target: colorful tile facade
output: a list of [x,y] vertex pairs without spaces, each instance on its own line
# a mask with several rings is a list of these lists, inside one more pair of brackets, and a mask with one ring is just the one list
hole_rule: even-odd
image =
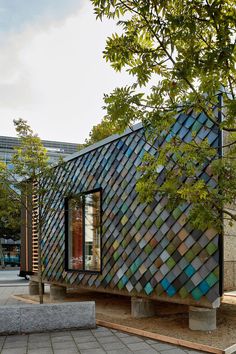
[[[65,271],[65,231],[64,204],[63,191],[58,191],[54,201],[59,213],[52,218],[48,215],[48,223],[42,245],[42,252],[44,268],[43,277],[50,282],[61,282],[71,285],[80,285],[111,290],[124,290],[132,295],[161,296],[175,297],[182,299],[191,298],[198,301],[204,297],[210,302],[214,302],[219,296],[219,236],[216,231],[212,229],[205,232],[194,230],[186,220],[189,210],[189,204],[178,206],[172,211],[166,209],[167,199],[156,195],[151,205],[140,204],[135,188],[136,182],[140,175],[136,168],[141,164],[145,151],[156,154],[156,150],[145,141],[143,128],[131,133],[67,162],[69,173],[58,169],[58,179],[68,180],[69,192],[74,194],[91,190],[102,187],[102,274],[93,274]],[[197,118],[180,114],[170,133],[180,136],[183,141],[190,141],[192,132],[196,132],[198,140],[207,137],[212,146],[217,146],[219,141],[218,132],[202,113]],[[206,167],[201,176],[204,180],[208,180],[213,186],[217,186],[217,182]],[[158,178],[158,183],[163,183],[165,170],[163,168]],[[161,145],[168,139],[168,134],[166,139],[162,138]]]

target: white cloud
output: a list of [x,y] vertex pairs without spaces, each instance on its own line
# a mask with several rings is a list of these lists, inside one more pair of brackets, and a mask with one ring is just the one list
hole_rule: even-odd
[[0,107],[2,135],[13,135],[13,130],[9,130],[12,119],[19,117],[25,118],[43,139],[47,139],[78,142],[82,142],[87,136],[93,125],[99,122],[104,114],[101,109],[103,102],[102,98],[104,93],[108,93],[117,86],[124,85],[130,78],[126,75],[121,75],[114,72],[102,58],[102,53],[107,35],[115,31],[114,23],[106,21],[98,22],[93,14],[91,5],[86,1],[81,9],[76,13],[60,22],[53,22],[45,27],[35,26],[29,26],[21,33],[12,35],[1,50],[0,65]]

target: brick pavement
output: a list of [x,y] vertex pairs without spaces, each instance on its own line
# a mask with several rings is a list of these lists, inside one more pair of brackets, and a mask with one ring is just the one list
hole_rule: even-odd
[[202,352],[191,350],[144,338],[120,332],[121,331],[112,330],[102,327],[98,327],[97,329],[87,330],[80,330],[53,332],[29,334],[30,335],[18,335],[0,336],[0,342],[1,354],[86,354],[129,354],[133,353],[140,354],[202,354]]
[[[37,333],[26,335],[16,335],[0,336],[0,354],[79,354],[129,354],[133,353],[140,354],[203,354],[203,352],[188,349],[183,347],[175,346],[141,337],[102,327],[96,329],[88,330],[79,330],[41,333]],[[22,302],[11,298],[11,295],[18,294],[28,293],[28,286],[0,286],[0,305],[15,305]]]

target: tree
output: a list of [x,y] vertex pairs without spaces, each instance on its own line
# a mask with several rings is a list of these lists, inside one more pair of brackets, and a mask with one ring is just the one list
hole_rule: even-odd
[[[20,141],[20,146],[16,147],[16,152],[13,154],[11,162],[14,167],[10,170],[2,163],[0,166],[0,174],[1,188],[6,191],[11,200],[21,207],[31,212],[37,229],[38,243],[38,269],[39,291],[40,303],[43,303],[42,276],[42,268],[41,245],[43,233],[43,228],[46,223],[46,216],[48,211],[54,211],[53,206],[54,196],[58,188],[57,176],[53,167],[49,164],[48,159],[47,152],[40,139],[32,130],[25,120],[19,119],[14,121],[15,128]],[[12,210],[10,208],[8,213],[5,215],[10,220]],[[36,197],[30,199],[31,193]],[[63,162],[59,161],[60,166]],[[66,174],[66,169],[63,170]]]
[[117,122],[112,122],[109,120],[105,118],[103,118],[101,122],[101,123],[98,124],[93,126],[93,127],[89,134],[89,138],[85,140],[84,148],[85,147],[91,145],[97,142],[106,138],[111,135],[116,133],[120,131],[120,128],[115,123]]
[[[5,187],[5,186],[0,183],[0,239],[7,239],[12,238],[10,239],[16,240],[20,239],[20,204],[17,198],[10,193]],[[4,266],[4,256],[1,241],[0,243],[0,255],[2,266]]]
[[[156,192],[167,196],[171,206],[187,202],[192,204],[190,218],[195,227],[204,228],[208,226],[222,227],[221,213],[231,221],[236,220],[236,213],[224,207],[230,204],[234,204],[236,195],[236,127],[235,123],[236,107],[236,70],[235,66],[236,52],[236,9],[234,0],[175,0],[171,1],[155,0],[91,0],[96,16],[101,20],[105,17],[115,19],[122,30],[122,34],[114,34],[107,39],[104,57],[117,72],[125,68],[136,80],[132,86],[117,88],[109,95],[104,95],[105,107],[107,111],[106,119],[123,129],[137,121],[141,121],[145,127],[148,140],[152,143],[158,134],[170,131],[177,114],[191,112],[196,115],[201,111],[222,132],[227,133],[224,156],[220,156],[217,146],[213,149],[206,138],[199,144],[193,133],[191,142],[186,144],[175,136],[159,151],[156,159],[146,153],[141,169],[142,175],[137,185],[141,201],[150,202]],[[214,174],[218,178],[218,189],[211,187],[197,174],[207,161]],[[159,166],[166,166],[166,180],[161,186],[157,184]],[[177,169],[168,168],[169,159],[174,157]]]
[[19,239],[20,237],[20,205],[17,198],[10,193],[5,187],[4,189],[4,185],[0,184],[0,237],[3,238],[11,238],[15,240]]

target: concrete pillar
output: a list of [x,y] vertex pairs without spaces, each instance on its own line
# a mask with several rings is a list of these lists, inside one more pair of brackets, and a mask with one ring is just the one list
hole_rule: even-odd
[[211,331],[216,329],[216,309],[203,308],[190,306],[189,309],[189,328],[192,330]]
[[50,286],[50,300],[63,300],[65,298],[66,294],[66,287],[56,285],[52,284]]
[[131,316],[135,318],[138,318],[151,317],[156,315],[156,312],[155,305],[154,301],[144,298],[131,297]]
[[29,282],[29,295],[38,295],[39,293],[39,283],[31,280]]
[[[39,283],[35,281],[30,280],[29,283],[29,295],[39,295]],[[44,283],[42,283],[42,287],[43,293],[44,295]]]

